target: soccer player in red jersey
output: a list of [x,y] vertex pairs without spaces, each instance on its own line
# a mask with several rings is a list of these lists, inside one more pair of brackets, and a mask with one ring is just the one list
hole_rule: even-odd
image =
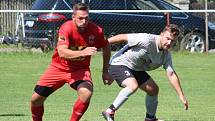
[[110,57],[110,49],[108,41],[104,39],[104,34],[102,29],[89,21],[89,12],[88,8],[85,4],[81,3],[76,3],[73,8],[73,19],[66,22],[62,25],[59,31],[57,47],[55,48],[54,53],[52,57],[52,61],[48,68],[42,76],[35,87],[34,92],[31,98],[31,107],[32,117],[33,121],[42,121],[44,110],[44,102],[48,96],[58,89],[62,87],[67,82],[73,89],[77,91],[78,97],[73,107],[72,117],[71,115],[70,121],[79,121],[82,116],[88,108],[93,91],[93,85],[89,65],[90,67],[90,62],[91,56],[97,52],[97,48],[102,48],[103,54],[103,72],[102,76],[104,81],[112,80],[108,72],[108,64]]

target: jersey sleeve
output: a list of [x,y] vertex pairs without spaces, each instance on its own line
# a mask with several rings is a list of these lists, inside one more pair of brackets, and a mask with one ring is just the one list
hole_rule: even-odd
[[173,67],[171,53],[170,55],[169,51],[166,57],[165,62],[163,66],[164,69],[168,72],[174,72],[174,68]]
[[71,28],[67,28],[69,27],[65,24],[63,24],[60,28],[58,33],[58,37],[57,46],[61,45],[65,45],[69,46],[69,32],[73,32],[69,29]]
[[130,46],[137,46],[135,45],[140,46],[147,46],[147,42],[149,39],[146,35],[148,34],[142,33],[133,33],[131,34],[127,34],[127,39],[129,47]]
[[96,47],[98,48],[102,48],[106,46],[108,42],[106,38],[105,40],[103,29],[99,27],[96,29],[98,29],[97,38],[98,42],[97,40]]

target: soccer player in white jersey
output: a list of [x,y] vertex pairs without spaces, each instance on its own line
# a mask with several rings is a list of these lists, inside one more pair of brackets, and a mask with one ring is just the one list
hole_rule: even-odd
[[[118,95],[108,109],[104,111],[103,110],[102,114],[106,121],[114,121],[114,114],[120,107],[138,88],[147,93],[145,99],[146,110],[146,114],[145,121],[163,121],[156,118],[156,113],[158,102],[158,97],[159,87],[151,77],[146,71],[150,71],[159,68],[161,65],[166,70],[166,74],[171,84],[174,88],[178,95],[186,110],[188,109],[188,102],[182,90],[179,79],[173,67],[171,55],[169,49],[172,47],[180,33],[178,26],[174,24],[170,24],[169,26],[166,26],[159,36],[158,35],[143,33],[119,34],[108,39],[109,43],[114,44],[112,43],[128,42],[122,49],[112,56],[110,63],[109,72],[113,78],[118,84],[122,88]],[[103,83],[109,85],[114,81],[110,81],[110,80]]]

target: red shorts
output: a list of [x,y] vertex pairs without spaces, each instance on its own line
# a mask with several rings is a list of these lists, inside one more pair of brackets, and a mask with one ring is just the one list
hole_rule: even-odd
[[61,87],[66,83],[71,84],[69,85],[73,84],[73,83],[81,80],[88,81],[92,84],[92,82],[90,70],[89,68],[76,70],[77,71],[72,71],[72,72],[67,70],[63,70],[55,67],[51,65],[50,65],[43,75],[41,76],[39,81],[38,81],[37,85],[41,86],[50,87],[54,90],[56,90]]

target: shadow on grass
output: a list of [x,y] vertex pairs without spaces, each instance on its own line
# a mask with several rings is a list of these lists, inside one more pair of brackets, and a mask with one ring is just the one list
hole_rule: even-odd
[[5,116],[11,117],[15,117],[26,116],[28,115],[22,114],[0,114],[0,117],[5,117],[3,116],[7,117]]

